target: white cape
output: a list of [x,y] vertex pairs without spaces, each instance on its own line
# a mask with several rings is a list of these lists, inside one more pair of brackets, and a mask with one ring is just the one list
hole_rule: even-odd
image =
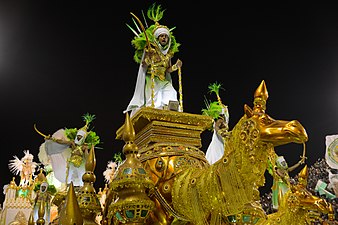
[[[127,108],[122,112],[125,113],[132,110],[131,116],[140,108],[144,106],[151,106],[152,102],[151,101],[151,92],[150,83],[146,84],[146,75],[148,67],[141,64],[140,62],[136,84],[133,96]],[[155,79],[154,88],[154,102],[155,108],[163,108],[163,105],[168,103],[170,100],[177,101],[177,92],[172,85],[172,81],[170,73],[166,73],[166,80],[162,81],[158,79]],[[141,61],[142,63],[144,56],[144,52]],[[146,89],[146,85],[148,86]]]
[[217,134],[218,133],[214,130],[211,142],[210,143],[206,152],[206,158],[208,161],[210,165],[215,163],[216,162],[220,159],[221,159],[224,153],[224,145],[223,140],[221,136]]
[[[71,149],[69,145],[65,144],[61,144],[51,140],[46,140],[40,147],[38,156],[40,161],[45,165],[51,164],[54,175],[57,180],[62,183],[70,183],[72,180],[74,186],[83,186],[82,176],[85,172],[85,161],[79,167],[75,167],[72,163],[67,163],[71,155]],[[56,132],[53,135],[54,138],[62,140],[66,140],[65,139],[64,129],[61,129]],[[68,176],[67,174],[68,171]]]

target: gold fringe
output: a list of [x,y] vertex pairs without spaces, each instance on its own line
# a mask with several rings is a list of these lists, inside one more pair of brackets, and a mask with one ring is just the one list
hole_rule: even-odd
[[199,193],[196,187],[196,186],[192,188],[191,198],[192,214],[194,218],[195,221],[194,224],[199,225],[208,225],[208,223],[205,216],[205,212],[203,209],[201,203],[200,205]]
[[221,225],[222,223],[222,217],[220,213],[218,212],[212,212],[211,214],[210,225]]

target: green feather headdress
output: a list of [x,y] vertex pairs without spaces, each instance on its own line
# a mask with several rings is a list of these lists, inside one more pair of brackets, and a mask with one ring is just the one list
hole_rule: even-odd
[[156,7],[156,3],[152,3],[154,4],[152,6],[148,8],[147,14],[148,18],[155,22],[156,25],[160,25],[158,23],[162,18],[165,10],[162,10],[162,9],[161,5],[157,5]]
[[[143,52],[147,45],[147,42],[146,37],[143,31],[141,31],[141,30],[137,24],[134,19],[132,19],[136,28],[136,30],[131,27],[131,26],[127,24],[128,28],[135,34],[135,36],[131,42],[132,46],[135,48],[134,58],[133,56],[135,62],[140,63],[142,58]],[[165,10],[161,9],[161,5],[157,5],[154,3],[149,8],[147,12],[147,17],[154,22],[154,24],[146,28],[145,27],[145,32],[148,38],[149,42],[154,43],[155,43],[154,36],[153,34],[155,29],[159,26],[159,22],[162,18]],[[171,44],[169,50],[170,52],[175,53],[179,51],[178,48],[180,44],[176,42],[176,40],[172,32],[175,28],[174,26],[173,28],[169,29],[170,34]],[[146,25],[146,19],[144,18]]]

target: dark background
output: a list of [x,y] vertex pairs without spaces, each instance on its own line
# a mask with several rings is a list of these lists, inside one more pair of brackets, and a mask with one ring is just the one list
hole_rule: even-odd
[[[123,111],[128,104],[134,91],[138,66],[133,60],[134,50],[130,43],[134,36],[125,23],[132,24],[130,11],[142,18],[141,10],[146,11],[153,1],[120,1],[115,5],[114,1],[47,1],[0,1],[0,81],[1,149],[1,173],[0,186],[8,184],[13,176],[8,169],[8,163],[14,156],[23,157],[23,150],[30,150],[38,163],[37,153],[44,139],[33,130],[34,123],[44,134],[51,134],[61,128],[81,128],[84,124],[82,117],[86,112],[97,115],[92,124],[102,142],[102,150],[96,150],[97,164],[95,171],[97,177],[96,188],[104,186],[103,175],[107,162],[113,159],[113,153],[121,151],[125,142],[115,139],[115,133],[124,121]],[[174,60],[180,58],[183,62],[182,75],[184,112],[200,114],[204,104],[204,96],[216,100],[208,94],[208,84],[218,81],[226,89],[220,92],[222,100],[229,108],[231,129],[243,114],[243,104],[252,106],[254,92],[260,83],[265,80],[269,93],[267,112],[272,118],[287,120],[297,119],[304,125],[309,137],[307,145],[307,164],[311,165],[325,154],[325,135],[337,133],[338,121],[337,115],[338,75],[338,7],[334,5],[293,3],[289,4],[230,4],[225,2],[207,1],[185,1],[158,1],[166,10],[160,23],[172,27],[176,26],[174,34],[181,47]],[[285,156],[290,166],[298,161],[303,146],[290,144],[276,149],[277,153]],[[203,142],[202,150],[206,151],[212,133],[207,131],[202,134]],[[173,79],[177,88],[177,74],[173,73]]]

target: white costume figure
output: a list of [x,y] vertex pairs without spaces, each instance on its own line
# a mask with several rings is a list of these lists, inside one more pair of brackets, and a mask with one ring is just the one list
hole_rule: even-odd
[[[214,129],[211,142],[210,143],[206,152],[206,158],[211,166],[212,163],[213,164],[219,160],[223,156],[224,152],[224,143],[223,139],[217,132],[214,127]],[[215,128],[215,125],[214,126]]]
[[[81,149],[81,140],[74,139],[73,143],[66,137],[64,129],[60,129],[52,135],[52,139],[46,139],[44,143],[40,147],[40,152],[39,154],[40,160],[43,164],[47,165],[50,163],[53,169],[54,175],[59,182],[67,184],[73,181],[74,186],[83,186],[82,176],[85,172],[85,165],[84,160],[75,165],[69,162],[73,156],[75,151],[80,153],[74,157],[79,157],[80,161],[82,156]],[[78,133],[81,131],[79,129]]]
[[328,189],[333,190],[333,191],[335,194],[335,196],[338,196],[338,174],[336,174],[332,173],[329,169],[328,171],[329,175],[329,182]]
[[[168,104],[170,100],[177,101],[177,93],[172,84],[170,72],[168,72],[168,68],[172,68],[171,61],[173,54],[169,52],[171,41],[170,32],[167,27],[160,26],[154,29],[154,37],[155,43],[152,43],[152,47],[151,50],[145,50],[140,64],[134,94],[125,112],[132,110],[131,117],[140,107],[147,106],[151,106],[152,102],[151,73],[154,73],[154,94],[153,99],[155,108],[163,108]],[[167,42],[163,44],[160,39],[165,35],[167,38]],[[176,64],[173,69],[177,68]]]
[[229,117],[229,113],[227,107],[228,106],[223,106],[221,116],[213,125],[213,134],[212,139],[210,143],[206,152],[206,158],[211,166],[211,164],[213,164],[219,160],[223,156],[224,152],[224,142],[223,138],[220,134],[219,132],[221,131],[228,130]]
[[32,177],[35,172],[36,166],[37,168],[37,163],[33,162],[34,155],[33,157],[33,155],[29,153],[29,150],[25,150],[24,152],[25,156],[21,158],[21,160],[16,156],[14,156],[14,160],[10,160],[9,167],[10,171],[17,175],[20,173],[20,177],[21,177],[19,186],[28,186],[30,185],[32,181]]
[[55,178],[63,184],[70,184],[72,181],[74,186],[82,186],[83,184],[82,177],[85,172],[85,162],[89,147],[98,144],[100,140],[94,131],[87,131],[90,123],[95,119],[95,115],[91,115],[87,113],[83,117],[86,124],[80,129],[73,128],[71,129],[60,129],[51,136],[49,135],[45,135],[35,128],[38,133],[45,138],[45,142],[40,146],[39,159],[46,166],[51,165]]
[[103,173],[104,178],[106,183],[108,183],[108,184],[112,182],[114,173],[115,173],[116,169],[118,166],[118,164],[117,163],[112,161],[108,161],[106,169]]

